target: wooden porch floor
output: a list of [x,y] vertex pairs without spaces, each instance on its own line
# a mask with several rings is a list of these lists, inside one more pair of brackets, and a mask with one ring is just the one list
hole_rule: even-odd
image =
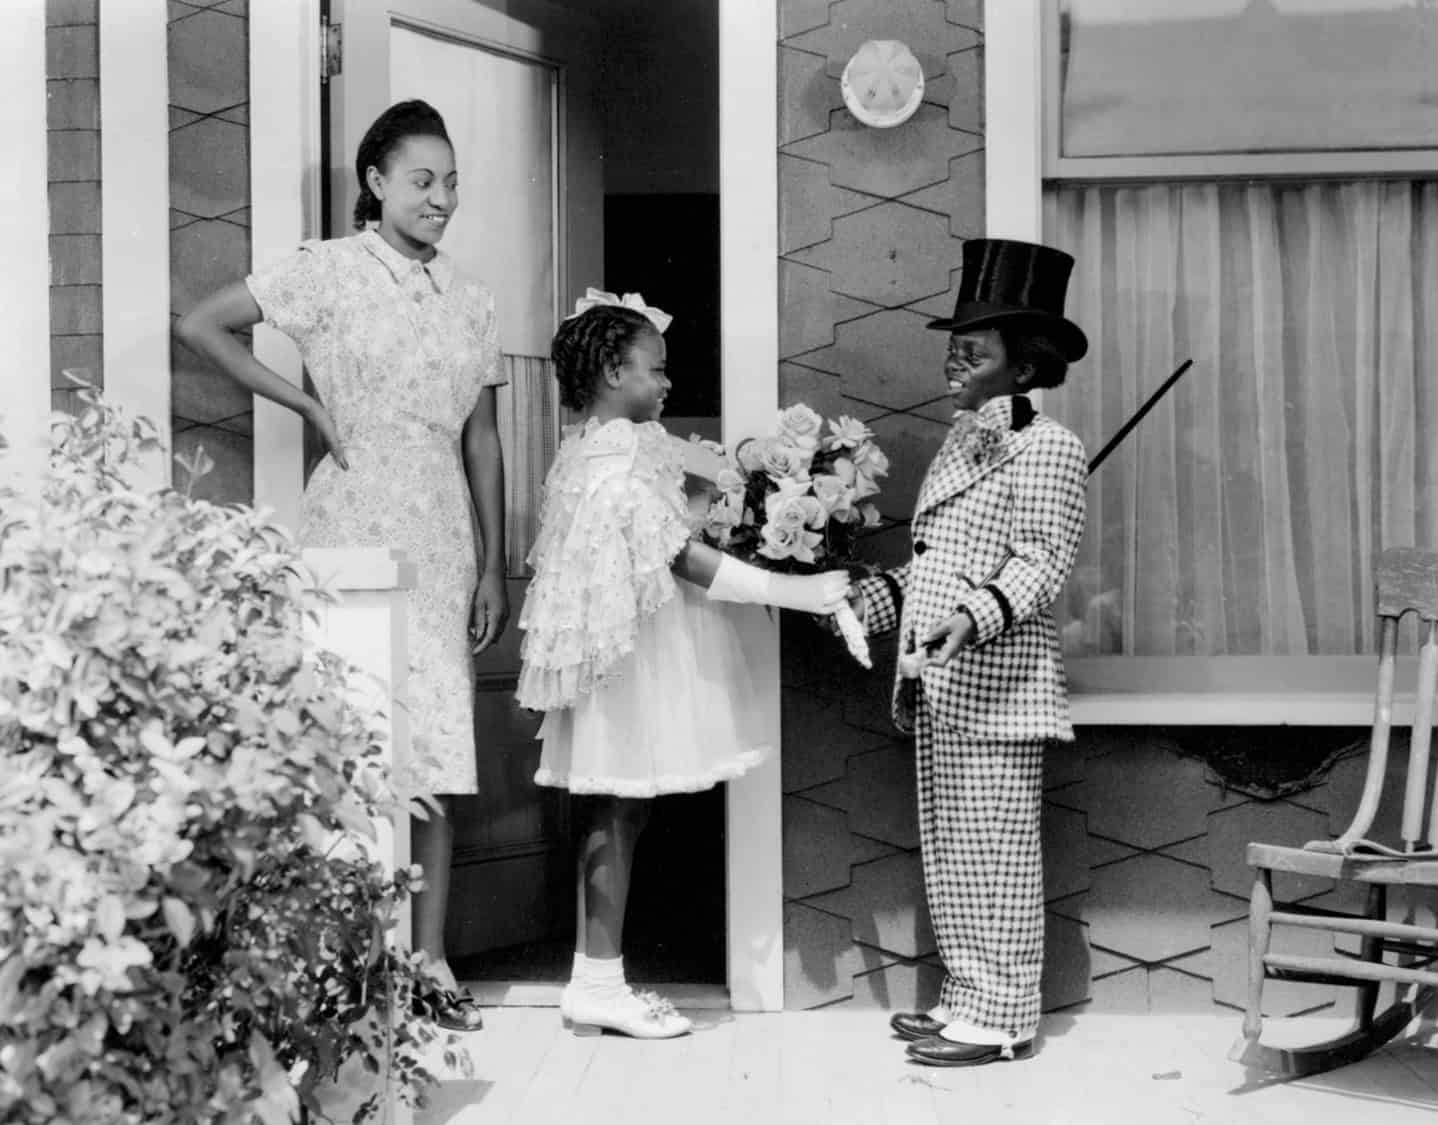
[[[562,1030],[554,1008],[487,1009],[485,1029],[466,1038],[475,1075],[443,1083],[415,1125],[633,1125],[639,1123],[778,1125],[1116,1125],[1131,1122],[1147,1125],[1322,1125],[1366,1121],[1405,1125],[1438,1121],[1438,1024],[1418,1025],[1383,1052],[1335,1073],[1290,1083],[1266,1083],[1225,1058],[1239,1027],[1239,1015],[1058,1015],[1046,1018],[1035,1058],[968,1071],[925,1068],[906,1063],[902,1044],[888,1035],[885,1012],[846,1010],[747,1015],[695,1010],[696,1032],[681,1040],[653,1043],[613,1037],[577,1038]],[[1285,1031],[1297,1042],[1329,1033],[1332,1024],[1290,1022]]]

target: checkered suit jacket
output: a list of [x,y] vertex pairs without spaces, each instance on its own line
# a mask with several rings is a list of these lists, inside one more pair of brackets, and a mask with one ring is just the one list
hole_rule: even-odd
[[[1060,423],[1034,411],[1026,396],[1001,396],[984,403],[977,420],[990,430],[987,445],[969,438],[957,423],[934,459],[920,491],[912,524],[913,558],[901,567],[859,582],[871,635],[900,629],[900,652],[916,647],[931,628],[964,607],[975,621],[974,640],[945,666],[926,667],[921,674],[923,692],[937,723],[975,741],[1011,742],[1073,739],[1061,653],[1051,608],[1069,575],[1085,522],[1086,455],[1080,439]],[[914,694],[896,677],[893,714],[900,729],[913,730]],[[979,585],[1011,551],[1012,555],[990,584]]]

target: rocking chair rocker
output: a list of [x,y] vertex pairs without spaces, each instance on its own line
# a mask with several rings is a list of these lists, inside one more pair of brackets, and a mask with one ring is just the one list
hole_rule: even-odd
[[[1294,1077],[1327,1071],[1362,1058],[1393,1038],[1436,997],[1438,988],[1438,928],[1388,921],[1388,888],[1395,886],[1438,886],[1438,790],[1427,792],[1438,666],[1438,553],[1402,548],[1383,551],[1376,568],[1377,612],[1380,622],[1378,677],[1370,747],[1361,799],[1351,824],[1336,839],[1313,841],[1299,848],[1250,842],[1246,859],[1257,871],[1251,898],[1249,993],[1242,1034],[1228,1057],[1258,1069]],[[1261,1043],[1263,984],[1268,978],[1357,988],[1357,1014],[1354,1028],[1337,1038],[1300,1048],[1280,1048]],[[1418,679],[1402,813],[1400,842],[1385,843],[1368,838],[1380,808],[1388,765],[1399,621],[1409,610],[1418,613],[1420,636]],[[1366,885],[1367,901],[1363,915],[1273,901],[1273,873],[1277,871]],[[1320,929],[1361,938],[1359,957],[1298,956],[1269,951],[1274,925]],[[1394,1002],[1381,1012],[1376,1011],[1382,982],[1395,982]],[[1432,809],[1425,825],[1425,804]]]

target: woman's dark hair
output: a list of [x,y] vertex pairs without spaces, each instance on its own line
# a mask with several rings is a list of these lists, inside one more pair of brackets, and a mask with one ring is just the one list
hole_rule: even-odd
[[582,411],[594,401],[596,385],[609,367],[622,365],[631,347],[647,332],[657,333],[653,323],[641,313],[623,306],[596,306],[563,321],[555,334],[551,351],[562,404],[571,410]]
[[1009,366],[1015,370],[1029,365],[1034,373],[1032,385],[1036,388],[1051,388],[1060,386],[1065,380],[1069,364],[1065,354],[1056,342],[1039,327],[1021,320],[1011,325],[1003,325],[998,328]]
[[368,222],[380,220],[382,212],[381,203],[368,187],[367,170],[374,166],[384,174],[394,153],[406,139],[415,136],[429,136],[438,138],[453,147],[441,115],[427,103],[418,99],[400,102],[391,106],[372,123],[361,140],[356,153],[355,168],[360,193],[354,207],[353,220],[355,229],[363,229]]

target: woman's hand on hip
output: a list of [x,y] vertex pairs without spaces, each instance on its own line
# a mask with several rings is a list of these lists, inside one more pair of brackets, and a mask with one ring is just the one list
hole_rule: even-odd
[[494,570],[484,574],[477,584],[473,600],[469,636],[473,653],[477,655],[495,643],[502,635],[507,624],[509,613],[506,584],[502,571]]

